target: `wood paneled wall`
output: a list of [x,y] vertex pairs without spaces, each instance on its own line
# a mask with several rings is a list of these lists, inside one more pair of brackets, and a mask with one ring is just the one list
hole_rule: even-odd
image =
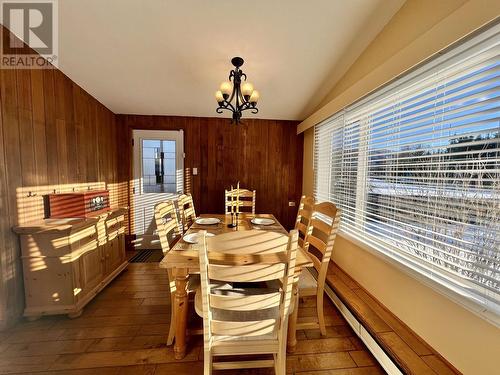
[[257,212],[271,212],[288,228],[292,228],[297,207],[289,207],[288,201],[298,203],[301,196],[303,135],[296,136],[296,122],[284,121],[244,119],[244,124],[238,126],[230,125],[228,118],[207,118],[156,116],[115,115],[59,70],[1,69],[0,75],[0,330],[14,322],[21,316],[24,304],[23,285],[18,238],[11,230],[16,224],[43,219],[42,196],[53,191],[83,190],[89,187],[106,186],[110,191],[111,205],[124,206],[130,203],[129,189],[132,161],[131,139],[132,129],[184,129],[185,167],[191,172],[193,168],[198,168],[198,176],[186,175],[186,188],[193,194],[197,212],[223,213],[224,201],[224,189],[239,180],[243,187],[257,190]]
[[42,70],[12,69],[1,69],[0,74],[0,114],[0,329],[19,318],[23,308],[24,300],[22,273],[20,265],[20,251],[17,236],[10,230],[15,224],[44,218],[39,206],[41,195],[49,192],[84,188],[91,183],[107,184],[113,193],[113,205],[119,205],[118,199],[127,198],[119,194],[117,140],[117,128],[114,114],[57,69]]
[[[273,213],[289,230],[293,225],[298,207],[289,207],[288,202],[293,201],[298,206],[302,188],[302,170],[303,136],[296,134],[296,121],[261,120],[245,118],[242,125],[231,125],[229,118],[208,118],[163,116],[117,115],[117,123],[120,129],[120,147],[121,159],[119,177],[120,181],[132,180],[131,141],[133,129],[168,130],[184,129],[184,146],[185,156],[184,167],[190,172],[186,174],[186,187],[193,195],[197,213],[224,213],[224,190],[239,180],[242,187],[257,190],[256,212]],[[198,168],[198,175],[192,176],[192,168]]]

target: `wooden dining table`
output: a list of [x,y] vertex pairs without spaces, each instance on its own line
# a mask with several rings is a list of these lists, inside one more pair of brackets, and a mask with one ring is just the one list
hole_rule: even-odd
[[[259,214],[239,213],[238,227],[229,229],[228,225],[231,221],[231,215],[209,214],[204,214],[200,217],[212,217],[220,219],[220,223],[211,225],[201,225],[194,223],[185,234],[195,233],[207,229],[207,245],[209,252],[211,249],[241,255],[247,255],[251,257],[256,255],[274,251],[278,248],[286,249],[288,241],[288,233],[272,214]],[[186,352],[186,344],[188,313],[188,298],[187,287],[190,275],[199,274],[199,257],[195,246],[180,239],[165,256],[158,267],[168,269],[175,282],[174,307],[176,319],[174,349],[175,359],[184,359]],[[298,292],[297,288],[298,278],[303,267],[311,267],[313,264],[307,253],[299,247],[296,258],[295,279],[292,291],[292,302],[293,310],[289,316],[287,347],[288,352],[294,352],[297,343],[296,330],[298,303]],[[261,217],[273,219],[275,223],[271,225],[254,225],[250,220],[255,217]]]

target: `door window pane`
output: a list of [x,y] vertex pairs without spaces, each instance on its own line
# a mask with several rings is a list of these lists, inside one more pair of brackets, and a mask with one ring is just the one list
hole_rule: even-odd
[[142,140],[142,171],[143,193],[177,193],[176,178],[176,141],[168,140]]

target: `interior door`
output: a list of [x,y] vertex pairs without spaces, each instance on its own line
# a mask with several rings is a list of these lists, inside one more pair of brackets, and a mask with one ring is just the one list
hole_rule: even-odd
[[134,225],[133,230],[137,240],[133,241],[135,248],[149,249],[160,248],[158,237],[155,233],[156,227],[154,220],[154,205],[166,199],[172,199],[183,193],[183,164],[184,158],[183,137],[183,131],[133,130],[134,159],[133,204],[132,211]]

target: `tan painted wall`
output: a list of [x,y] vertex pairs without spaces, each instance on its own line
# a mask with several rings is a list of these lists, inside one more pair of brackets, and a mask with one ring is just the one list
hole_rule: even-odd
[[481,375],[498,374],[500,370],[500,330],[486,321],[425,285],[409,276],[390,264],[338,235],[333,254],[334,261],[411,328],[459,370],[465,374]]
[[[377,36],[376,41],[370,44],[346,73],[337,83],[331,91],[319,105],[317,109],[319,109],[358,81],[360,77],[364,77],[377,66],[381,65],[389,58],[395,55],[416,39],[424,34],[439,22],[466,2],[466,0],[423,0],[411,1],[406,2],[391,20]],[[432,11],[428,10],[432,7]]]
[[314,134],[314,128],[310,128],[304,132],[304,138],[303,169],[303,183],[302,190],[303,194],[308,195],[313,195],[314,178],[313,167],[313,156]]
[[[448,45],[498,17],[500,13],[500,0],[409,0],[400,10],[342,78],[323,102],[323,107],[299,125],[298,132],[304,131],[303,194],[313,194],[313,126],[350,103],[414,66]],[[498,373],[500,366],[498,351],[500,347],[500,329],[403,272],[399,269],[344,238],[339,235],[332,258],[346,271],[456,367],[466,374],[489,374]]]

